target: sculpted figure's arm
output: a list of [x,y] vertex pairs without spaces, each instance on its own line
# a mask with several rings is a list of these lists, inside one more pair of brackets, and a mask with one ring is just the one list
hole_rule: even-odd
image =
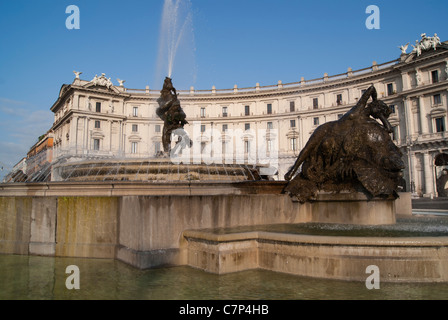
[[352,118],[357,115],[363,112],[367,104],[368,100],[372,97],[373,101],[377,101],[377,92],[374,86],[370,86],[366,91],[359,100],[358,103],[342,118],[346,118],[348,117]]

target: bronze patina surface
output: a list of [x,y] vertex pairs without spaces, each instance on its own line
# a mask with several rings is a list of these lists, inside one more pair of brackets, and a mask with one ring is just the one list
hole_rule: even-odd
[[[285,176],[285,180],[289,181],[284,190],[288,194],[302,202],[313,200],[319,191],[339,192],[344,191],[364,192],[369,198],[380,197],[397,196],[397,189],[401,178],[404,165],[401,152],[389,136],[393,129],[387,119],[391,113],[391,109],[382,101],[377,99],[376,89],[372,86],[365,92],[360,100],[353,108],[337,121],[326,123],[317,128],[298,157],[294,165]],[[373,102],[368,103],[371,97]],[[380,119],[382,124],[375,120]],[[300,173],[296,174],[301,167]]]

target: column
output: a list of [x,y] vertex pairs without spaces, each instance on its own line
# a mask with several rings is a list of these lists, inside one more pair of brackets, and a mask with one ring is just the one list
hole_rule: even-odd
[[109,128],[110,129],[109,132],[109,150],[111,153],[112,154],[113,137],[113,123],[115,123],[111,120],[108,120]]
[[406,139],[407,141],[411,141],[413,135],[417,133],[414,127],[413,115],[412,108],[412,103],[410,99],[406,97],[403,101],[405,119],[406,129]]
[[418,96],[419,108],[419,114],[421,126],[421,134],[428,134],[429,132],[428,126],[428,122],[426,110],[423,100],[423,96]]
[[419,178],[418,176],[418,172],[416,164],[417,163],[416,154],[413,152],[411,152],[411,161],[412,169],[411,167],[412,174],[412,178],[411,183],[414,182],[414,193],[417,193],[417,186]]
[[430,152],[425,152],[423,158],[424,173],[425,179],[424,178],[425,184],[424,189],[426,195],[433,196],[434,192],[433,183],[433,169],[434,165],[432,160],[432,156],[428,153]]
[[409,76],[407,72],[405,72],[400,75],[402,75],[402,79],[403,91],[409,90],[410,88],[410,81]]
[[89,126],[90,118],[88,117],[85,118],[84,136],[84,154],[88,154],[89,152],[90,147],[89,140]]
[[79,110],[80,108],[79,101],[80,103],[79,95],[77,94],[76,93],[73,97],[73,109]]
[[122,141],[121,152],[122,150],[122,156],[126,156],[126,123],[122,122],[122,133],[121,137]]
[[71,119],[69,133],[69,147],[70,153],[72,153],[76,154],[77,152],[77,136],[78,122],[78,118],[77,116],[73,116]]
[[298,141],[298,151],[300,152],[303,148],[303,125],[302,121],[303,121],[301,116],[298,116],[298,130],[299,134]]

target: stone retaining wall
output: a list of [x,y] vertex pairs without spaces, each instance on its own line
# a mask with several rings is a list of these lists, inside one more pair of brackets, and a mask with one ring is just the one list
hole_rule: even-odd
[[275,224],[289,224],[305,222],[338,222],[362,224],[386,224],[395,223],[396,202],[392,199],[367,201],[363,194],[341,195],[321,194],[315,203],[298,204],[282,193],[284,182],[205,183],[174,183],[147,184],[146,183],[57,183],[0,185],[0,253],[40,255],[63,257],[115,258],[139,268],[146,268],[188,264],[187,242],[183,236],[184,230],[193,230]]

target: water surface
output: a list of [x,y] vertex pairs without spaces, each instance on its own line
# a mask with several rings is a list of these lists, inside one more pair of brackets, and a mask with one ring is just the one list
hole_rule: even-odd
[[[413,300],[432,299],[443,300],[448,299],[448,284],[434,283],[430,284],[416,283],[404,283],[400,284],[382,283],[379,290],[368,290],[362,281],[353,282],[316,279],[296,276],[262,270],[255,270],[223,275],[210,274],[188,267],[179,267],[148,270],[139,270],[115,260],[41,257],[34,256],[0,255],[0,299],[25,300],[94,300],[247,300],[334,300],[349,300],[356,299],[383,300],[408,299]],[[80,290],[68,290],[64,284],[68,276],[65,272],[68,265],[78,265],[80,272]]]

